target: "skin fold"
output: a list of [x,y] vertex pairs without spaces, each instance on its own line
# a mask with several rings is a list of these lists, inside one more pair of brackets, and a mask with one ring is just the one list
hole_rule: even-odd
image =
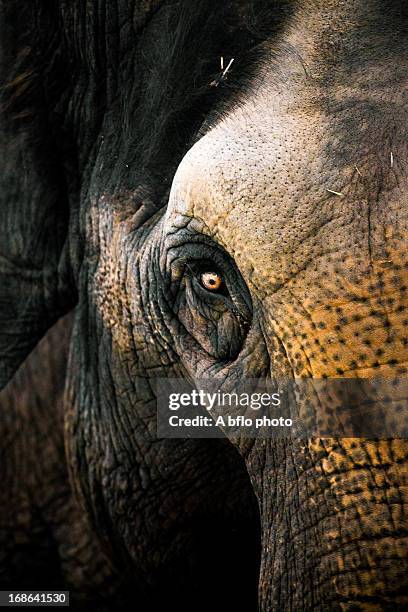
[[[152,600],[207,607],[257,609],[256,582],[259,610],[366,610],[403,609],[408,605],[407,440],[381,438],[381,422],[377,438],[161,440],[156,437],[155,379],[168,377],[211,378],[227,391],[241,378],[279,379],[406,378],[408,357],[407,247],[408,16],[403,1],[299,0],[276,3],[276,13],[263,3],[227,2],[221,19],[201,1],[193,10],[183,1],[174,8],[156,5],[133,11],[137,53],[133,56],[124,28],[117,39],[118,22],[129,23],[128,4],[117,3],[116,14],[103,21],[113,51],[109,54],[85,44],[72,24],[77,13],[62,1],[59,12],[69,53],[52,36],[43,48],[59,48],[59,67],[71,59],[74,75],[60,91],[49,88],[54,134],[63,181],[56,181],[51,162],[28,165],[25,182],[12,183],[17,160],[51,159],[42,124],[18,129],[21,141],[7,129],[3,147],[14,156],[5,183],[19,206],[8,211],[4,228],[15,228],[16,236],[5,248],[0,272],[7,281],[1,297],[1,381],[6,382],[44,331],[75,305],[64,378],[65,390],[54,435],[64,465],[57,478],[83,521],[83,538],[88,538],[103,568],[101,581],[109,596],[127,602],[129,584],[144,610]],[[205,59],[230,50],[237,63],[226,84],[212,85],[217,69]],[[202,271],[220,275],[225,291],[212,293],[200,282]],[[5,412],[12,415],[20,403],[5,402]],[[334,406],[319,398],[326,418]],[[72,581],[78,592],[85,589],[86,579]],[[18,284],[9,270],[24,269]],[[29,209],[31,222],[23,224],[20,216]],[[17,316],[4,306],[12,300]],[[216,36],[218,22],[227,24]],[[255,25],[249,17],[263,15]]]

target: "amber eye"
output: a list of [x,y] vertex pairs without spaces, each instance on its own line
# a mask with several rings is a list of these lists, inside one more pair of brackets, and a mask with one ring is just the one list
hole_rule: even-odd
[[220,274],[213,272],[203,272],[200,278],[202,286],[207,290],[212,292],[216,292],[223,288],[223,280]]

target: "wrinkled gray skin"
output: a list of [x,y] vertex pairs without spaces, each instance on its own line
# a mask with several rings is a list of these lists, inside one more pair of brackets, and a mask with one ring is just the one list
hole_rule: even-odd
[[[66,446],[73,483],[105,545],[131,559],[137,576],[143,581],[166,550],[175,530],[182,534],[183,503],[203,504],[214,488],[225,488],[230,470],[224,449],[203,457],[204,446],[155,440],[154,379],[159,376],[219,377],[221,387],[234,377],[406,376],[407,350],[407,130],[408,51],[407,22],[401,3],[354,0],[304,1],[295,2],[289,20],[267,47],[255,86],[203,135],[182,160],[173,181],[166,210],[151,214],[145,201],[138,210],[132,207],[132,192],[121,188],[118,170],[112,167],[110,152],[121,126],[108,125],[95,154],[90,181],[84,188],[78,222],[70,237],[79,230],[85,250],[74,271],[78,294],[65,404]],[[262,553],[259,590],[260,610],[339,610],[403,608],[408,603],[407,444],[405,440],[317,439],[306,441],[232,441],[243,458],[260,507]],[[200,285],[192,261],[209,260],[222,274],[230,295],[213,296]],[[190,493],[199,487],[198,498]]]
[[[235,586],[236,603],[250,609],[256,601],[256,580],[258,555],[256,510],[245,473],[235,455],[222,447],[191,442],[165,445],[156,442],[163,458],[158,463],[158,474],[162,468],[164,474],[153,479],[146,472],[145,462],[134,463],[131,479],[138,501],[131,505],[133,532],[126,538],[137,545],[133,560],[123,559],[123,552],[112,552],[101,537],[109,527],[106,520],[97,533],[68,478],[63,438],[64,402],[63,398],[69,346],[74,316],[68,315],[59,321],[39,344],[0,395],[2,414],[0,429],[2,456],[0,471],[2,486],[0,492],[1,515],[0,536],[0,583],[3,589],[69,589],[73,609],[117,610],[134,605],[135,599],[139,610],[149,610],[154,606],[174,605],[181,609],[207,609],[210,604],[224,609],[231,597],[225,599],[227,579],[235,580],[239,574],[243,584]],[[207,589],[215,567],[224,587]],[[140,434],[140,453],[149,448],[153,441]],[[113,489],[112,500],[120,513],[120,495]],[[217,459],[222,463],[221,469],[212,465]],[[178,451],[182,460],[174,463]]]

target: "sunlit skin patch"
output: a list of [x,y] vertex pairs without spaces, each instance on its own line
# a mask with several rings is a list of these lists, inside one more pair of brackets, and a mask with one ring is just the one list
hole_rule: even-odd
[[[266,327],[281,339],[294,378],[316,379],[316,384],[311,383],[298,399],[298,408],[304,420],[312,414],[317,426],[316,432],[337,432],[351,438],[364,413],[362,399],[372,402],[372,414],[369,420],[364,421],[365,435],[374,437],[391,431],[397,415],[403,410],[406,400],[408,352],[408,258],[405,238],[401,237],[396,243],[388,245],[386,257],[382,260],[367,261],[349,257],[345,259],[333,258],[297,276],[278,292],[267,299],[268,314]],[[377,393],[374,386],[364,385],[346,386],[331,384],[329,379],[382,379],[381,392]],[[405,424],[403,420],[397,423],[397,432]],[[320,379],[327,379],[327,387],[323,386]]]
[[[408,360],[408,255],[405,244],[402,239],[397,246],[388,249],[388,257],[383,261],[374,261],[363,266],[361,261],[354,260],[325,262],[323,268],[317,267],[304,275],[300,275],[269,300],[274,319],[270,323],[283,343],[295,377],[336,378],[406,377]],[[362,270],[357,275],[354,270]]]
[[[389,586],[390,577],[385,568],[393,564],[393,587],[398,591],[398,584],[403,582],[406,569],[406,549],[407,543],[405,509],[407,504],[407,474],[406,465],[408,449],[407,440],[374,440],[348,439],[308,440],[308,452],[314,458],[317,477],[315,485],[305,504],[324,506],[327,502],[333,509],[333,514],[327,511],[318,528],[329,537],[321,540],[325,548],[320,561],[320,575],[324,576],[328,566],[341,569],[332,579],[338,593],[351,602],[360,600],[362,594],[368,598],[381,598]],[[394,604],[407,605],[407,594],[402,592],[390,599]],[[341,610],[377,610],[385,607],[359,605],[358,609],[345,604]],[[349,566],[359,567],[359,578],[358,583],[348,570]],[[357,537],[364,543],[357,552],[352,546]],[[395,538],[394,533],[399,531],[401,536]],[[337,526],[341,521],[341,531]]]
[[224,283],[221,275],[216,272],[206,271],[201,274],[200,279],[203,288],[214,293],[220,291],[223,287]]

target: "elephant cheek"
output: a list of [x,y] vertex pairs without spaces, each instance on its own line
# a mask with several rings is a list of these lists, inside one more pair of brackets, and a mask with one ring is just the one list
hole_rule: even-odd
[[308,270],[292,279],[278,292],[270,297],[266,309],[273,332],[281,339],[295,377],[338,378],[406,377],[408,358],[408,255],[405,241],[394,249],[389,249],[382,260],[371,261],[348,259]]

